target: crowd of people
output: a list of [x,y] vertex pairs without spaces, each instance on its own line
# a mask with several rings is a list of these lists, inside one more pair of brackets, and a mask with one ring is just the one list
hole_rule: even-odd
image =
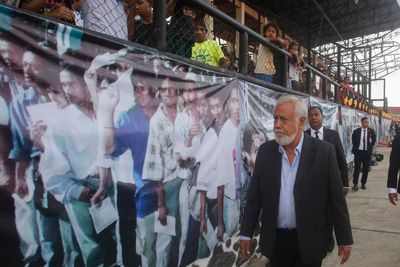
[[[153,0],[134,0],[112,1],[97,0],[93,1],[77,0],[44,1],[40,0],[25,0],[19,2],[19,7],[56,19],[61,20],[121,39],[128,40],[150,47],[155,47],[155,35],[157,34],[153,19]],[[235,71],[238,70],[235,56],[226,47],[222,47],[215,41],[208,38],[208,31],[205,14],[181,0],[168,0],[167,5],[167,15],[169,19],[167,27],[167,42],[166,51],[207,64]],[[271,22],[263,26],[262,34],[270,43],[290,53],[292,57],[288,60],[288,77],[287,84],[283,84],[279,66],[285,63],[280,60],[280,53],[260,44],[253,57],[250,57],[250,75],[265,81],[278,84],[300,92],[307,93],[305,63],[301,56],[299,44],[294,40],[283,33],[275,23]],[[318,87],[318,75],[311,75],[311,94],[322,98],[322,81]],[[326,99],[333,101],[334,99],[332,90],[328,87]],[[327,72],[328,77],[334,77]]]

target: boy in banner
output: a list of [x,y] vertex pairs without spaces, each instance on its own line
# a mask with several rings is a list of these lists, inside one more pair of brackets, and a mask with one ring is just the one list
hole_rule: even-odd
[[[117,196],[121,206],[122,203],[127,214],[131,215],[126,218],[121,218],[120,212],[121,243],[126,246],[131,243],[123,241],[129,238],[131,241],[136,242],[136,236],[135,232],[131,233],[136,227],[136,216],[137,218],[137,236],[142,262],[142,266],[155,266],[156,260],[156,255],[154,249],[157,235],[154,232],[154,228],[150,227],[154,224],[154,213],[157,208],[157,196],[153,184],[145,181],[142,178],[143,166],[147,145],[149,130],[149,123],[151,118],[156,111],[159,103],[155,96],[156,89],[154,85],[149,85],[153,82],[154,76],[137,71],[132,72],[131,80],[134,85],[134,97],[136,104],[128,110],[122,113],[119,117],[118,121],[114,126],[114,120],[113,116],[116,106],[119,101],[119,94],[113,94],[109,95],[104,119],[103,120],[103,129],[105,144],[105,154],[114,157],[118,157],[128,150],[130,151],[133,162],[133,166],[132,175],[135,181],[134,190],[130,190],[125,186],[118,189],[127,192],[132,192],[132,194],[123,193],[124,200]],[[133,255],[135,250],[131,251],[123,249],[123,261],[126,266],[138,266],[139,264]],[[126,220],[126,223],[121,223],[121,220]],[[132,204],[131,198],[135,200]],[[128,226],[133,227],[130,230]]]
[[247,194],[249,187],[252,174],[254,170],[255,162],[258,150],[261,145],[268,140],[266,133],[266,129],[255,126],[258,122],[249,121],[246,126],[243,132],[242,143],[242,152],[244,172],[241,174],[245,176],[242,180],[243,184],[241,188],[241,217],[243,216],[243,212],[245,207],[247,203]]
[[[155,218],[161,225],[165,226],[169,225],[171,231],[167,232],[159,231],[157,235],[156,248],[157,255],[156,266],[176,266],[178,262],[170,262],[170,260],[176,261],[178,250],[173,244],[175,240],[179,240],[180,237],[176,226],[180,220],[179,213],[179,196],[182,180],[178,175],[178,168],[176,156],[174,153],[175,141],[174,130],[175,132],[175,121],[179,112],[177,104],[178,100],[178,90],[169,78],[162,81],[159,91],[161,102],[156,112],[150,120],[149,137],[143,169],[143,179],[155,182],[157,194],[158,210]],[[155,223],[147,227],[156,227]]]
[[230,88],[231,92],[228,100],[227,111],[229,117],[226,121],[221,129],[218,139],[219,139],[218,149],[220,149],[220,158],[218,164],[218,173],[219,179],[225,181],[224,196],[224,208],[223,212],[224,218],[225,232],[230,238],[236,230],[239,222],[240,212],[239,206],[241,182],[240,179],[239,170],[240,170],[238,157],[239,139],[238,129],[240,121],[239,102],[239,91],[235,88]]
[[226,120],[226,114],[223,107],[224,100],[222,95],[213,95],[208,100],[210,112],[213,118],[212,123],[208,127],[206,132],[202,140],[201,149],[198,155],[197,159],[200,163],[196,185],[197,189],[200,194],[200,232],[205,238],[209,247],[209,251],[213,251],[215,245],[210,242],[213,238],[206,234],[210,231],[212,235],[215,229],[211,229],[206,225],[210,225],[214,228],[218,228],[216,235],[218,240],[223,240],[224,228],[223,210],[224,190],[225,181],[218,174],[218,163],[220,159],[220,155],[218,154],[219,138],[222,126],[223,126]]
[[56,164],[43,169],[43,173],[48,179],[45,185],[49,190],[60,202],[64,203],[81,251],[85,266],[113,265],[116,260],[116,246],[114,238],[115,224],[112,224],[97,235],[89,211],[89,206],[100,204],[105,195],[113,198],[114,189],[111,181],[103,179],[104,175],[99,180],[99,171],[97,166],[98,150],[98,141],[97,123],[89,92],[80,74],[76,72],[77,67],[65,63],[59,75],[61,85],[70,105],[63,110],[58,120],[53,126],[51,138],[51,146],[46,148],[43,157],[51,157]]
[[201,120],[201,114],[198,107],[199,103],[198,92],[196,92],[196,85],[195,80],[197,76],[193,73],[188,73],[185,78],[186,80],[183,84],[183,96],[185,107],[182,112],[177,115],[175,126],[175,152],[177,156],[179,168],[178,175],[183,180],[180,191],[180,211],[182,235],[180,240],[179,253],[179,266],[187,266],[197,258],[197,252],[199,237],[199,232],[197,228],[199,227],[198,216],[198,206],[196,184],[197,173],[196,154],[200,147],[201,139],[205,131],[205,127]]
[[207,39],[207,29],[204,21],[200,21],[195,24],[194,34],[196,41],[192,48],[192,52],[191,59],[197,61],[214,66],[227,67],[223,65],[226,63],[224,54],[222,50],[216,41]]

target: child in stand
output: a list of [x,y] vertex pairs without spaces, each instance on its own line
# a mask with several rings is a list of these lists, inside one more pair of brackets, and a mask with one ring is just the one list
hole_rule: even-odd
[[[256,58],[255,77],[264,81],[272,83],[273,81],[273,76],[276,72],[274,61],[274,56],[272,51],[266,46],[260,44],[258,49],[258,53]],[[263,36],[268,39],[268,41],[275,44],[276,40],[282,43],[284,42],[278,38],[279,30],[275,23],[270,22],[264,26],[263,31]]]
[[298,50],[299,46],[297,42],[293,41],[289,43],[289,53],[294,57],[289,59],[288,77],[287,84],[287,88],[290,89],[296,88],[298,87],[299,79],[299,74],[302,70],[303,67],[305,67],[305,63],[303,59],[298,55]]
[[216,41],[207,39],[207,29],[204,21],[198,21],[195,25],[195,29],[194,34],[196,40],[192,48],[192,52],[191,59],[197,61],[214,66],[218,67],[227,68],[227,63],[225,60],[225,56],[221,48]]

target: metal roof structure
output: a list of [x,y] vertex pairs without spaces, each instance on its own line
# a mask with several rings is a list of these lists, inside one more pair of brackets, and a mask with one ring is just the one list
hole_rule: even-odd
[[[299,0],[295,1],[283,0],[276,1],[272,0],[267,1],[245,0],[247,4],[258,10],[269,19],[277,22],[280,28],[287,34],[304,46],[310,48],[333,62],[339,60],[344,68],[352,69],[362,76],[369,77],[369,69],[371,65],[371,80],[380,79],[400,69],[400,0]],[[341,47],[339,55],[337,46]]]

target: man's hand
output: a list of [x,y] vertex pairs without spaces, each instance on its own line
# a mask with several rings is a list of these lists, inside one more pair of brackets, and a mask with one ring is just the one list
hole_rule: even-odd
[[110,85],[108,89],[103,91],[99,92],[98,97],[98,107],[101,112],[113,112],[115,109],[120,100],[119,89],[114,86]]
[[207,222],[205,218],[200,218],[200,233],[207,233]]
[[164,206],[159,206],[158,208],[159,216],[158,220],[160,221],[161,225],[166,226],[167,224],[167,217],[168,211],[166,207]]
[[93,197],[96,192],[96,191],[90,188],[86,187],[85,186],[81,193],[79,197],[79,200],[85,202],[89,202],[89,203],[91,202],[91,198]]
[[29,191],[27,183],[25,179],[16,179],[15,189],[15,193],[21,197],[22,198],[23,198],[27,195]]
[[341,264],[344,264],[349,258],[351,253],[352,247],[350,246],[339,246],[338,249],[338,255],[341,259]]
[[47,129],[47,125],[41,120],[37,122],[30,127],[28,129],[30,137],[30,138],[35,146],[37,146],[43,153],[44,149],[44,146],[42,142],[42,137],[46,131]]
[[46,12],[45,15],[52,18],[59,19],[71,22],[74,22],[75,16],[72,10],[64,6],[60,6]]
[[248,259],[250,257],[251,249],[250,251],[251,244],[251,240],[240,240],[240,250],[241,254],[244,259]]
[[217,238],[219,241],[223,241],[224,234],[225,230],[225,228],[223,224],[218,224],[217,231],[216,236],[217,234]]
[[349,189],[350,188],[345,187],[343,187],[343,193],[345,197],[348,193]]
[[396,206],[398,201],[398,194],[396,193],[390,193],[388,194],[389,200],[392,204]]
[[90,202],[92,206],[93,205],[99,207],[101,206],[102,202],[106,197],[107,196],[106,191],[104,188],[99,187],[95,194],[90,198]]

